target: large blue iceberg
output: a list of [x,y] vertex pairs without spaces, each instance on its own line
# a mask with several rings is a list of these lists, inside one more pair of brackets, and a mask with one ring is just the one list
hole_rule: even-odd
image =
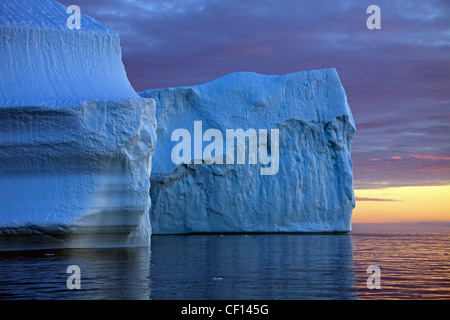
[[335,69],[301,72],[280,76],[263,75],[247,72],[233,73],[206,84],[188,87],[157,89],[136,93],[128,81],[122,61],[118,34],[82,13],[80,29],[67,28],[68,9],[53,0],[20,1],[4,0],[0,4],[0,250],[36,247],[81,247],[149,245],[151,234],[166,234],[226,232],[348,232],[354,205],[351,142],[356,129],[343,87]]
[[151,178],[151,221],[153,233],[158,234],[225,232],[347,232],[351,230],[351,214],[355,205],[351,153],[351,143],[355,130],[355,125],[342,84],[335,69],[328,69],[275,76],[244,72],[230,74],[209,83],[187,87],[148,90],[138,93],[143,97],[156,99],[157,143],[153,159]]
[[156,142],[155,101],[138,96],[128,81],[122,61],[118,34],[82,13],[80,29],[69,29],[67,8],[55,1],[43,0],[30,1],[2,0],[0,4],[0,249],[12,249],[38,247],[75,247],[149,245],[151,230],[149,218],[150,199],[149,195],[151,159]]

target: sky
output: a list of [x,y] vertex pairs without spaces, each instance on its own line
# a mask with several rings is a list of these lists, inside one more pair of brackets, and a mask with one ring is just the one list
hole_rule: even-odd
[[[450,221],[450,143],[450,1],[446,0],[373,0],[369,1],[303,0],[114,0],[65,0],[59,2],[66,5],[75,4],[85,13],[118,32],[121,40],[123,60],[128,77],[135,90],[193,85],[208,82],[231,72],[250,71],[265,74],[282,74],[325,68],[336,68],[346,91],[357,129],[352,145],[355,193],[357,202],[355,221],[399,221],[428,219]],[[381,30],[369,30],[365,24],[370,15],[366,12],[367,6],[377,4],[381,10]],[[431,200],[437,209],[431,212],[426,205]],[[409,210],[400,215],[399,207]],[[412,200],[421,198],[421,204]]]

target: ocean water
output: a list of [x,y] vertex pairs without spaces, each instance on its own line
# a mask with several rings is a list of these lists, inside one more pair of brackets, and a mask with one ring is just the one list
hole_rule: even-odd
[[[308,299],[450,299],[450,226],[424,224],[418,225],[355,225],[351,233],[335,235],[311,234],[233,234],[153,236],[151,248],[89,249],[70,249],[0,252],[0,299],[150,299],[154,300],[189,299],[230,299],[234,300],[263,299],[275,300]],[[67,273],[67,267],[77,265],[80,270],[80,289],[69,289],[66,282],[72,273]],[[378,268],[379,288],[369,289],[368,284],[376,284],[373,273],[367,273],[370,266]]]

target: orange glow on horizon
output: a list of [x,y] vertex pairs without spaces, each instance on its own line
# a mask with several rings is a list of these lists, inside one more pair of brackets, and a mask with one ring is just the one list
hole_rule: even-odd
[[450,186],[416,186],[412,187],[397,187],[377,189],[365,189],[355,190],[356,204],[352,217],[352,223],[371,223],[394,222],[411,222],[434,221],[450,221]]

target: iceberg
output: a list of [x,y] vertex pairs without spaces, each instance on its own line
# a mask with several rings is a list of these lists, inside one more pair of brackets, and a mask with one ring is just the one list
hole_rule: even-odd
[[149,195],[152,154],[156,144],[155,100],[140,97],[128,81],[122,61],[118,34],[86,15],[81,14],[81,29],[71,29],[66,25],[69,15],[66,7],[54,1],[42,0],[27,2],[16,0],[3,0],[0,4],[0,250],[53,247],[95,247],[149,245],[151,233],[149,217],[150,199]]
[[150,191],[152,204],[150,215],[153,234],[162,234],[248,232],[347,232],[351,230],[351,216],[355,203],[353,188],[353,172],[351,154],[351,142],[355,132],[355,125],[345,92],[335,69],[326,69],[300,72],[280,76],[241,72],[230,74],[208,83],[193,86],[147,90],[139,93],[141,97],[152,98],[156,101],[157,141],[152,166]]

